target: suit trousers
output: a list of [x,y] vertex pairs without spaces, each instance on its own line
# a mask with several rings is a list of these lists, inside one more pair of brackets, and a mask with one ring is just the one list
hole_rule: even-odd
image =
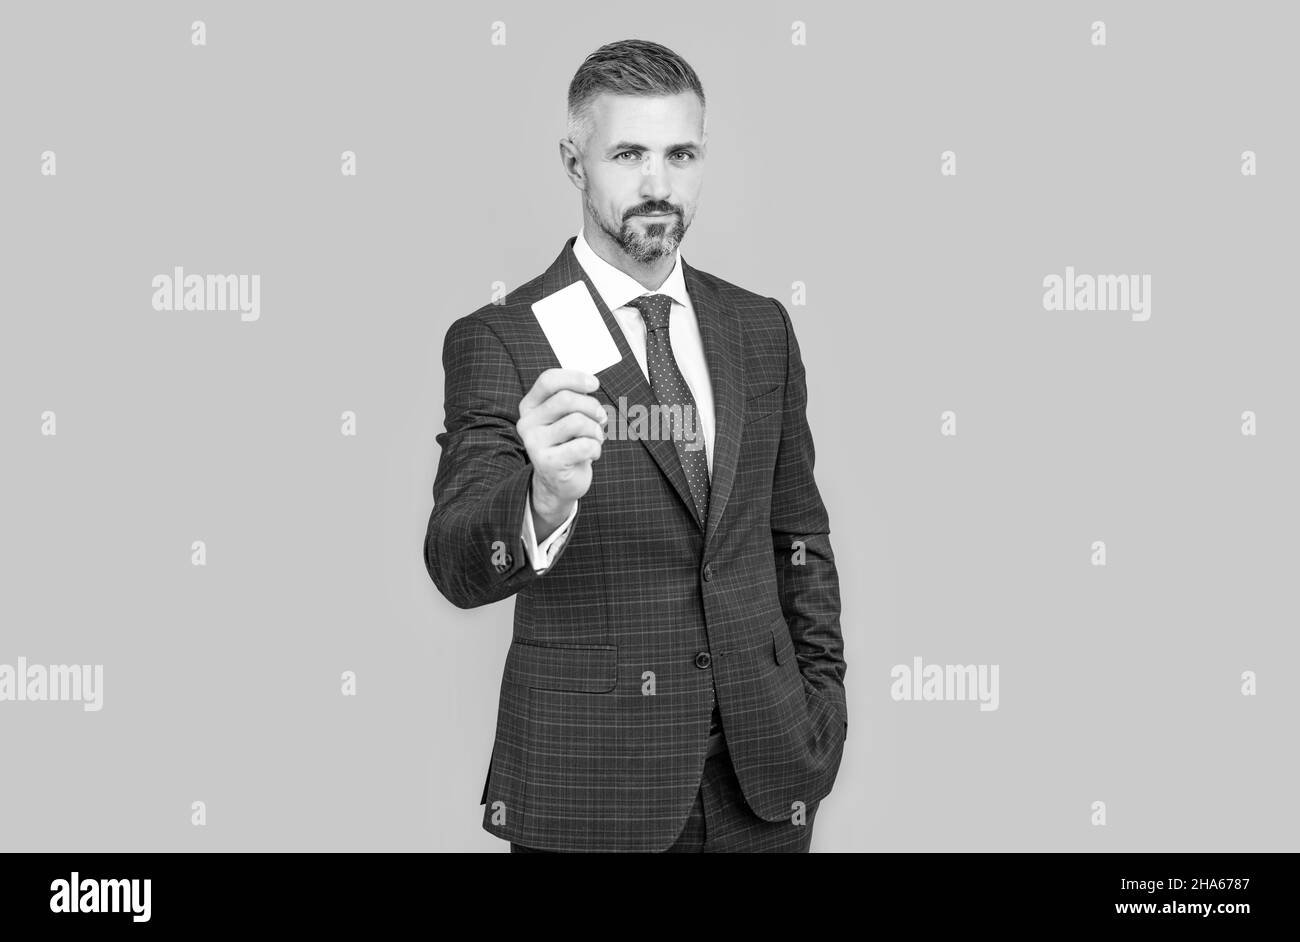
[[[729,756],[723,735],[719,732],[711,736],[700,787],[681,834],[665,853],[808,853],[814,820],[820,802],[809,803],[805,814],[796,819],[792,809],[792,820],[768,822],[754,814],[745,800]],[[513,853],[549,853],[512,842],[509,849]]]

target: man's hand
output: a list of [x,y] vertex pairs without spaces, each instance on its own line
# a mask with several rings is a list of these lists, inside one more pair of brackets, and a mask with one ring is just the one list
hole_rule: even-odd
[[600,387],[598,378],[582,371],[553,368],[542,372],[533,386],[520,402],[516,429],[533,467],[531,502],[537,540],[543,540],[566,520],[576,501],[587,493],[592,480],[592,461],[600,457],[607,416],[599,401],[588,394]]

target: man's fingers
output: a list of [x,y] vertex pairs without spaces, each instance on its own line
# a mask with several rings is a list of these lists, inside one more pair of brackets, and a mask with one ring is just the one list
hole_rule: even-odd
[[593,397],[566,389],[558,391],[543,402],[527,416],[530,421],[539,424],[548,424],[556,421],[570,413],[582,414],[603,425],[605,421],[605,412],[599,400]]
[[600,458],[602,443],[590,437],[578,437],[570,440],[556,447],[553,453],[561,466],[572,465]]
[[599,379],[592,374],[572,369],[552,368],[542,372],[533,386],[520,402],[520,414],[530,411],[564,388],[579,393],[591,393],[599,387]]
[[570,413],[555,422],[541,427],[536,434],[538,442],[545,447],[558,445],[577,437],[587,437],[602,442],[606,436],[602,426],[587,416],[580,413]]

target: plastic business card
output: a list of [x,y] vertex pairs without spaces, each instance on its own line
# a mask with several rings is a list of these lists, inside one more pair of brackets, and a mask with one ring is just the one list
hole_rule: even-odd
[[575,369],[593,374],[620,361],[621,357],[614,339],[610,333],[584,281],[580,280],[534,303],[532,309],[562,367],[568,369]]

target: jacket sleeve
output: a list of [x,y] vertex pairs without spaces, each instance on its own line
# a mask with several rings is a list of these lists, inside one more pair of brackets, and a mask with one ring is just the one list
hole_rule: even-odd
[[[443,347],[445,431],[435,436],[441,452],[433,486],[433,505],[424,542],[425,565],[437,589],[458,608],[473,608],[510,596],[542,576],[529,564],[521,536],[531,486],[533,469],[515,427],[519,417],[518,406],[525,393],[518,370],[500,338],[484,320],[472,314],[455,321],[447,332]],[[547,571],[552,570],[569,543],[582,515],[579,510]]]
[[771,527],[778,587],[784,613],[805,685],[815,694],[833,703],[847,729],[847,709],[843,683],[846,671],[840,622],[840,602],[838,577],[829,535],[828,516],[814,478],[814,446],[806,415],[806,378],[799,347],[788,313],[778,300],[772,299],[781,313],[787,335],[787,370],[781,440],[774,474],[771,507]]

